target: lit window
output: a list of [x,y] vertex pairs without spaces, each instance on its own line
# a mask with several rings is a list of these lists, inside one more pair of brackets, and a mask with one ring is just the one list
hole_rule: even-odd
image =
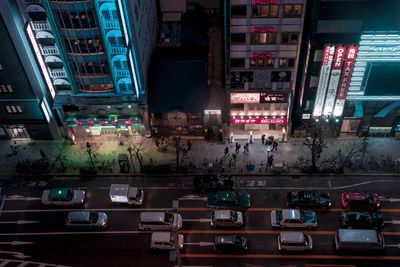
[[254,5],[253,8],[252,16],[255,17],[277,17],[278,15],[278,5]]
[[302,13],[302,5],[296,4],[286,4],[285,6],[284,4],[283,16],[286,17],[301,17]]
[[14,113],[23,113],[23,111],[21,107],[22,106],[17,106],[11,105],[13,106],[5,106],[7,113],[11,114]]
[[11,85],[0,85],[0,92],[3,93],[13,93],[13,89]]

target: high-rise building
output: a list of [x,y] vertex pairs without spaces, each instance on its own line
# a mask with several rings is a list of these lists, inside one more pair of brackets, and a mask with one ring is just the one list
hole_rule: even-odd
[[292,100],[294,94],[304,17],[306,6],[306,0],[225,0],[224,5],[226,15],[225,20],[225,72],[229,106],[226,111],[229,124],[229,134],[237,138],[248,138],[250,133],[257,138],[262,135],[268,136],[272,135],[280,139],[286,139],[290,123]]
[[363,135],[367,132],[372,135],[392,135],[396,126],[400,124],[400,90],[398,84],[398,75],[400,75],[400,20],[398,14],[400,6],[400,1],[392,0],[384,0],[380,1],[370,0],[361,1],[355,0],[338,0],[334,1],[314,0],[309,3],[305,22],[307,35],[304,39],[304,47],[301,57],[303,64],[301,68],[303,71],[302,80],[295,104],[298,116],[296,125],[301,125],[301,120],[316,119],[333,119],[338,125],[342,133]]
[[29,60],[22,64],[36,64],[44,83],[42,89],[52,113],[58,116],[67,136],[73,139],[90,136],[98,136],[104,134],[117,134],[136,135],[148,129],[146,105],[147,72],[151,55],[157,40],[157,12],[155,0],[146,1],[100,0],[37,0],[33,1],[21,0],[3,0],[0,7],[11,35],[17,35],[23,45],[16,49],[28,49]]
[[35,75],[40,75],[37,68],[31,64],[24,64],[29,60],[29,56],[23,49],[19,49],[23,44],[18,36],[13,35],[6,26],[5,19],[0,12],[0,41],[1,39],[0,51],[0,139],[26,140],[33,139],[57,139],[62,137],[57,125],[57,120],[51,111],[48,100],[40,89],[45,86],[39,79],[35,79]]

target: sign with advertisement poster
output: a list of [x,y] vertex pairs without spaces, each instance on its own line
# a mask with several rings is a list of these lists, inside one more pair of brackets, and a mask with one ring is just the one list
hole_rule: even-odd
[[279,4],[279,0],[252,0],[252,4],[255,5],[260,5],[275,4]]
[[333,113],[334,116],[341,116],[343,112],[345,101],[351,78],[358,50],[358,47],[354,46],[349,46],[347,49],[346,58],[345,56],[344,64],[339,83],[338,88],[338,93],[336,99],[336,101]]
[[262,118],[250,117],[252,118],[246,117],[242,118],[238,117],[239,118],[231,118],[230,120],[230,124],[287,124],[287,117],[280,117],[272,118],[274,117],[266,118]]
[[252,26],[251,28],[251,32],[254,33],[262,33],[277,32],[277,28],[275,27],[268,26],[264,26],[260,25],[262,26]]
[[291,71],[272,71],[271,74],[271,82],[290,82],[291,78]]
[[231,81],[232,83],[243,82],[253,82],[253,72],[248,71],[245,71],[241,72],[231,72]]
[[265,93],[260,93],[260,103],[287,103],[288,101],[288,94],[286,93],[282,93],[269,92]]
[[230,103],[233,104],[251,104],[256,103],[254,104],[260,103],[260,94],[258,93],[231,93],[230,96]]
[[326,45],[323,51],[323,55],[322,66],[321,68],[319,81],[318,85],[316,98],[314,107],[313,116],[321,116],[324,102],[329,79],[329,76],[333,59],[335,48],[333,45]]
[[326,115],[332,114],[335,102],[336,95],[340,77],[341,72],[345,56],[346,48],[345,46],[338,46],[336,49],[332,66],[332,69],[329,81],[329,85],[328,86],[326,99],[325,101],[323,114]]
[[274,55],[271,53],[254,52],[253,52],[251,53],[250,54],[250,58],[253,59],[259,59],[270,58],[274,58]]

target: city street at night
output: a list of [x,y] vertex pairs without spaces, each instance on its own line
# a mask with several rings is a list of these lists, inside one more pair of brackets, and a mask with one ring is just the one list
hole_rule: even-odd
[[[248,192],[251,196],[251,206],[245,214],[245,227],[240,229],[211,229],[210,224],[210,209],[206,208],[204,195],[192,193],[192,177],[171,177],[167,178],[151,177],[120,178],[106,177],[85,181],[62,179],[50,181],[45,188],[70,186],[82,188],[87,191],[87,201],[82,209],[87,210],[103,211],[108,214],[110,227],[101,231],[88,231],[66,230],[65,221],[67,212],[76,209],[43,207],[39,202],[43,188],[40,183],[27,185],[22,183],[16,188],[11,183],[5,193],[6,198],[0,220],[1,258],[3,262],[16,260],[49,264],[43,266],[128,266],[134,262],[136,266],[173,266],[177,264],[169,261],[169,252],[152,251],[149,246],[150,233],[138,231],[138,214],[143,211],[171,210],[173,200],[179,200],[179,211],[183,219],[183,226],[179,233],[184,235],[184,247],[181,252],[183,266],[385,266],[398,266],[400,243],[400,181],[395,177],[378,177],[374,176],[360,177],[261,177],[244,176],[236,178],[237,192]],[[334,247],[334,233],[339,228],[338,219],[342,210],[340,206],[340,194],[344,191],[373,191],[379,194],[382,199],[381,211],[386,222],[383,232],[387,248],[383,254],[367,254],[363,253],[337,254]],[[285,208],[285,193],[294,190],[313,190],[330,193],[332,198],[332,209],[318,211],[318,225],[316,230],[304,231],[313,237],[315,250],[308,254],[282,254],[277,251],[277,236],[280,231],[271,229],[270,210]],[[145,201],[143,207],[116,206],[111,203],[108,193],[110,182],[134,184],[144,189]],[[220,234],[242,234],[248,238],[249,246],[248,252],[242,255],[214,254],[213,249],[214,236]]]

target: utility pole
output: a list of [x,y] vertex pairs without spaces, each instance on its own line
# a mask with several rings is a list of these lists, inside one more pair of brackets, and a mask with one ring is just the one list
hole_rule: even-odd
[[86,150],[89,156],[90,160],[92,164],[92,167],[95,168],[95,164],[92,156],[92,145],[88,142],[86,142]]
[[[178,267],[182,267],[182,260],[180,252],[179,243],[179,241],[177,225],[176,225],[172,227],[171,232],[173,237],[175,248],[175,250],[171,250],[170,253],[170,261],[177,261],[177,265]],[[178,211],[179,205],[179,201],[177,200],[173,200],[172,207],[172,211],[176,214]]]

